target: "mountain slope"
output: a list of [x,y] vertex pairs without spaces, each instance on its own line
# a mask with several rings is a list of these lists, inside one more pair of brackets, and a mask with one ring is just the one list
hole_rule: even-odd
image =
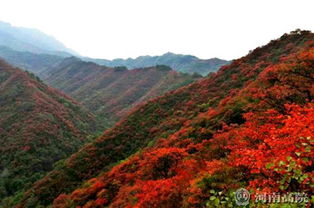
[[[246,187],[252,191],[260,189],[274,191],[301,191],[308,192],[313,181],[312,163],[313,153],[311,149],[313,145],[313,105],[307,104],[313,99],[314,93],[313,81],[314,77],[314,34],[307,31],[296,31],[255,50],[243,58],[233,61],[230,65],[223,67],[216,73],[207,78],[169,93],[134,109],[132,113],[94,142],[87,145],[44,178],[34,184],[19,203],[19,207],[32,207],[36,205],[48,205],[53,203],[53,207],[108,207],[187,207],[222,206],[226,203],[230,206],[235,206],[231,200],[233,191],[240,187]],[[281,158],[286,165],[290,160],[298,172],[283,172],[277,168],[268,170],[265,166],[276,166]],[[265,154],[257,161],[251,159],[260,156],[260,148],[265,148]],[[244,157],[240,157],[236,150],[241,150],[246,147]],[[283,138],[287,146],[278,143],[278,138]],[[291,127],[291,124],[297,124],[295,133]],[[276,184],[283,180],[284,187]],[[266,143],[268,138],[274,139],[270,143]],[[272,135],[264,137],[267,132]],[[237,146],[238,138],[242,140]],[[280,162],[282,168],[287,168]],[[303,163],[300,156],[305,158]],[[92,179],[85,183],[86,179]]]
[[200,77],[180,73],[172,70],[168,67],[159,65],[159,66],[129,70],[122,67],[110,68],[98,65],[91,62],[85,62],[73,57],[66,59],[60,64],[49,71],[46,71],[42,77],[47,76],[44,79],[45,82],[59,89],[75,98],[97,115],[111,121],[115,121],[126,113],[131,107],[149,99],[163,94],[168,91],[175,89],[188,84]]
[[59,64],[64,58],[64,57],[54,55],[44,54],[37,54],[28,52],[16,51],[9,48],[8,47],[0,46],[0,57],[4,59],[7,62],[12,65],[31,72],[37,74],[37,75],[47,70],[48,70],[55,65]]
[[21,51],[26,51],[34,53],[43,53],[47,54],[49,53],[70,56],[68,54],[77,55],[75,52],[65,47],[62,43],[58,41],[54,38],[45,34],[38,30],[34,29],[18,27],[15,27],[7,23],[0,21],[0,45],[8,47],[14,50]]
[[11,66],[0,60],[0,140],[1,144],[0,151],[0,202],[5,197],[22,191],[26,187],[43,176],[48,171],[52,169],[55,162],[68,156],[79,148],[83,144],[88,141],[87,137],[96,131],[96,124],[94,116],[72,99],[68,97],[56,90],[47,86],[34,76]]
[[200,59],[194,56],[177,54],[171,53],[169,52],[160,56],[141,56],[135,59],[115,59],[111,61],[103,59],[95,59],[85,58],[85,60],[91,61],[97,63],[101,65],[105,65],[111,67],[121,66],[125,66],[130,69],[155,66],[156,65],[166,65],[177,71],[193,74],[193,73],[197,73],[204,76],[211,72],[217,71],[220,67],[229,63],[229,61],[224,60],[216,58],[209,59],[205,60]]

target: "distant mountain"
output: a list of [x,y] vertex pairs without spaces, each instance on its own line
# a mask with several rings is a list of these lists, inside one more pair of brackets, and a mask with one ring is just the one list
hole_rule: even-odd
[[84,104],[88,108],[96,114],[102,120],[104,128],[109,126],[119,118],[127,113],[128,110],[139,103],[160,95],[166,92],[188,84],[195,80],[200,79],[199,75],[193,75],[185,74],[172,70],[167,66],[161,65],[130,70],[124,67],[109,67],[103,66],[90,62],[83,61],[75,57],[66,58],[59,56],[17,51],[0,45],[0,56],[8,62],[13,65],[34,73],[42,79],[48,84],[65,92]]
[[33,75],[11,66],[0,60],[0,162],[0,206],[4,198],[21,191],[40,178],[48,171],[52,169],[54,162],[67,157],[88,141],[88,136],[96,132],[97,128],[95,117],[75,101],[57,90],[47,86],[41,82],[38,78]]
[[[143,56],[136,59],[116,59],[112,61],[103,59],[81,58],[84,60],[90,62],[96,63],[100,65],[107,66],[112,68],[114,67],[125,66],[129,69],[141,68],[148,67],[152,67],[158,65],[165,65],[169,66],[177,71],[191,74],[196,73],[200,74],[204,76],[211,72],[215,72],[217,70],[222,66],[230,62],[215,58],[206,60],[202,60],[192,56],[180,55],[168,53],[161,56],[157,56],[153,57],[149,56]],[[46,72],[43,71],[49,70],[59,63],[65,58],[64,54],[52,53],[41,53],[41,54],[29,52],[14,50],[10,48],[0,45],[0,56],[8,62],[13,65],[33,72],[37,74],[41,73],[42,76]]]
[[187,55],[175,54],[169,52],[165,54],[160,56],[141,56],[135,59],[115,59],[111,61],[110,60],[85,58],[85,60],[90,61],[97,63],[101,65],[105,65],[111,67],[121,66],[125,66],[129,69],[148,67],[158,65],[166,65],[177,71],[184,72],[192,74],[193,73],[198,73],[204,76],[211,72],[217,71],[220,67],[229,63],[229,61],[224,60],[216,58],[209,59],[203,60],[191,55]]
[[[170,207],[174,208],[189,207],[237,207],[234,197],[235,191],[240,188],[247,188],[251,194],[262,193],[291,193],[302,192],[310,196],[313,192],[314,89],[314,33],[298,30],[272,41],[268,44],[254,50],[246,56],[236,60],[205,78],[136,107],[131,113],[97,139],[73,155],[45,177],[37,182],[24,194],[17,207],[21,208],[42,207],[66,208],[77,207]],[[249,207],[264,206],[251,199]],[[301,207],[310,207],[313,203],[309,197],[308,204],[300,203]],[[77,70],[75,66],[69,73],[74,75]],[[83,75],[78,80],[84,79]]]
[[8,47],[0,46],[0,58],[2,58],[7,62],[12,65],[28,71],[30,71],[36,74],[38,74],[50,69],[51,68],[56,65],[60,63],[64,58],[65,57],[55,55],[45,54],[39,54],[28,52],[17,51],[9,48]]
[[[38,61],[38,65],[33,68],[30,62],[34,63],[34,60],[29,60],[30,54],[19,54],[14,57],[16,60],[18,56],[23,55],[23,61],[15,60],[12,59],[12,51],[22,52],[29,52],[35,54],[45,54],[46,56],[41,60],[48,60],[48,62],[55,60],[56,57],[50,59],[47,55],[51,55],[63,57],[77,56],[81,56],[72,50],[67,48],[60,42],[54,38],[45,34],[37,29],[33,29],[20,27],[15,27],[7,23],[0,21],[0,55],[4,55],[4,48],[8,48],[12,50],[11,52],[6,49],[6,52],[10,52],[10,57],[4,56],[10,63],[20,67],[27,68],[28,67],[36,72],[45,69],[47,66],[40,66],[41,61]],[[193,74],[194,72],[205,76],[211,72],[217,71],[220,67],[229,63],[229,61],[216,58],[203,60],[191,55],[174,54],[169,52],[160,56],[141,56],[135,59],[130,58],[128,59],[115,59],[111,61],[104,59],[95,59],[87,57],[82,58],[83,60],[92,62],[110,67],[124,66],[131,69],[156,66],[157,65],[166,65],[177,71]],[[36,60],[39,57],[35,57]]]
[[15,27],[7,23],[0,21],[0,46],[5,46],[18,51],[25,51],[35,53],[41,53],[57,55],[61,56],[65,56],[78,55],[77,53],[72,50],[65,47],[62,43],[58,41],[54,38],[45,34],[37,29],[33,29],[20,27]]
[[177,72],[166,66],[160,65],[152,67],[128,70],[124,67],[120,67],[110,68],[96,64],[92,62],[86,62],[74,57],[66,59],[52,69],[41,74],[45,82],[61,90],[79,101],[97,115],[109,121],[114,121],[122,116],[133,106],[141,102],[146,101],[151,98],[164,94],[164,93],[188,84],[200,78],[200,76],[194,76]]

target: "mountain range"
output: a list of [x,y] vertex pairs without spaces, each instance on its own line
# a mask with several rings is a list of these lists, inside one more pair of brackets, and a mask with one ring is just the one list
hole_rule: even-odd
[[140,103],[144,102],[150,99],[161,95],[167,92],[188,84],[202,77],[199,75],[193,75],[185,74],[172,70],[169,66],[159,65],[153,67],[141,68],[129,70],[124,67],[120,67],[110,68],[90,62],[83,61],[74,57],[63,59],[61,63],[41,74],[40,75],[46,83],[60,90],[76,99],[92,112],[100,117],[104,122],[104,126],[109,123],[113,123],[126,114],[128,110]]
[[129,69],[148,67],[158,65],[166,65],[172,68],[177,71],[188,73],[197,73],[206,76],[208,73],[217,71],[220,67],[229,63],[229,61],[224,60],[216,58],[208,59],[204,60],[190,55],[186,55],[176,54],[168,52],[160,56],[141,56],[137,58],[133,59],[132,58],[126,59],[115,59],[111,61],[103,59],[96,59],[84,58],[85,60],[94,62],[102,65],[111,66],[109,67],[125,66]]
[[75,56],[85,61],[92,62],[109,67],[115,67],[124,66],[131,69],[156,66],[157,65],[166,65],[177,71],[191,74],[196,73],[206,76],[208,73],[217,71],[222,66],[230,62],[228,61],[216,58],[208,59],[200,59],[194,56],[188,55],[175,54],[169,52],[160,56],[141,56],[135,59],[117,59],[111,60],[90,58],[81,56],[73,50],[66,48],[63,44],[52,37],[36,29],[25,28],[21,27],[16,27],[4,22],[0,22],[0,56],[13,65],[36,73],[43,70],[64,58],[72,56]]
[[[1,27],[8,35],[0,37],[5,44],[0,47],[0,56],[9,63],[19,68],[13,67],[0,59],[0,137],[1,143],[5,144],[0,150],[1,155],[0,172],[0,206],[21,196],[23,190],[58,165],[61,161],[69,156],[105,129],[111,126],[120,118],[126,115],[133,106],[190,83],[201,78],[201,76],[185,74],[175,71],[167,66],[161,65],[131,70],[127,70],[126,67],[115,67],[111,68],[91,62],[87,62],[72,56],[57,43],[55,47],[43,44],[41,49],[35,47],[31,42],[37,42],[37,36],[23,37],[25,34],[29,35],[29,30],[22,32],[25,28],[14,28],[7,24],[2,24]],[[47,85],[47,83],[67,93],[68,95]],[[75,97],[77,101],[68,96]],[[59,52],[62,48],[64,52]]]
[[297,30],[283,36],[262,47],[257,48],[244,57],[236,60],[205,78],[139,105],[132,109],[130,113],[97,139],[88,144],[61,163],[50,173],[32,185],[28,190],[10,202],[22,208],[51,206],[55,208],[88,207],[235,207],[234,192],[239,188],[245,187],[253,193],[266,192],[297,192],[312,193],[314,181],[313,168],[314,107],[313,103],[314,93],[314,33]]
[[[314,204],[313,197],[314,171],[313,166],[314,144],[314,34],[310,31],[295,30],[251,51],[246,56],[229,62],[218,58],[202,60],[194,56],[169,53],[159,56],[143,56],[133,59],[117,59],[111,60],[82,57],[52,37],[37,30],[17,27],[0,22],[0,58],[0,86],[0,208],[73,208],[136,207],[140,208],[155,207],[175,208],[188,207],[238,207],[237,192],[248,190],[252,197],[262,193],[302,193],[309,198],[295,206],[310,207]],[[250,207],[264,207],[263,200],[256,199],[248,202]],[[283,202],[283,207],[292,205]]]

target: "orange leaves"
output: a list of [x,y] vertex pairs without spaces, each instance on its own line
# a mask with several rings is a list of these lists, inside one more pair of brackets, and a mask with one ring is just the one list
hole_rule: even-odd
[[[302,40],[313,39],[313,35],[301,37],[285,37],[255,50],[246,57],[236,60],[228,66],[223,67],[220,71],[189,86],[172,92],[163,97],[155,99],[134,109],[132,113],[98,140],[91,151],[82,150],[83,159],[77,156],[66,170],[87,164],[91,164],[77,171],[80,178],[72,181],[77,183],[104,170],[109,170],[88,186],[75,191],[70,195],[70,199],[75,201],[75,205],[84,205],[88,207],[106,206],[111,207],[205,207],[211,196],[222,198],[241,186],[247,186],[251,189],[269,191],[286,191],[309,190],[309,184],[313,183],[313,149],[314,125],[313,103],[305,106],[314,96],[313,65],[313,46]],[[51,185],[63,186],[61,183],[51,178]],[[66,175],[66,171],[60,170]]]
[[[230,165],[235,166],[242,166],[248,168],[252,174],[262,174],[272,179],[272,183],[265,180],[265,186],[272,184],[277,184],[278,189],[278,182],[283,176],[295,178],[297,174],[305,175],[309,173],[305,170],[312,165],[314,154],[313,148],[314,128],[314,104],[309,104],[303,108],[297,105],[286,105],[286,109],[290,112],[286,117],[275,111],[270,110],[263,115],[253,114],[246,114],[246,123],[242,126],[216,136],[219,140],[223,136],[229,137],[229,142],[228,147],[231,151],[229,157]],[[264,187],[263,183],[253,183],[252,181],[251,186]],[[291,172],[292,168],[299,172]],[[302,184],[306,178],[298,182]],[[305,183],[305,189],[309,187]]]
[[143,160],[139,164],[142,170],[142,175],[146,178],[150,178],[155,179],[172,177],[172,176],[176,175],[176,169],[180,161],[183,157],[187,155],[184,149],[174,148],[160,148],[154,151],[150,152],[149,152],[143,155]]
[[260,76],[259,81],[264,85],[262,89],[261,87],[260,97],[265,99],[272,107],[277,107],[282,106],[287,102],[294,103],[292,102],[303,104],[307,101],[312,101],[314,94],[313,87],[314,89],[314,49],[310,48],[309,50],[303,51],[299,53],[290,55],[282,62],[278,64],[270,66],[263,71]]
[[98,206],[102,206],[106,204],[106,203],[109,201],[103,198],[99,198],[95,200],[95,204]]
[[191,180],[200,170],[200,166],[198,161],[194,160],[183,160],[178,166],[177,170],[177,174],[173,177],[165,179],[154,180],[144,181],[137,181],[137,186],[141,187],[136,195],[138,201],[135,207],[182,207],[183,195],[190,193],[187,189],[190,185]]
[[180,192],[181,190],[173,180],[174,179],[160,179],[162,180],[151,181],[147,181],[143,183],[137,185],[141,186],[141,191],[135,196],[138,198],[138,202],[136,206],[134,207],[160,207],[160,205],[168,205],[178,203],[183,200],[180,196]]
[[[78,203],[81,201],[88,201],[84,207],[95,207],[105,205],[110,201],[115,208],[121,206],[126,207],[135,202],[137,207],[144,207],[149,205],[158,207],[158,204],[163,203],[167,204],[169,199],[179,199],[180,195],[180,190],[189,185],[189,181],[197,171],[199,165],[197,161],[191,159],[187,160],[183,159],[188,155],[185,149],[171,147],[166,148],[158,148],[147,151],[142,154],[138,154],[114,168],[108,173],[102,177],[91,179],[84,187],[73,192],[70,197],[73,202]],[[58,204],[62,202],[62,198],[54,203]]]
[[212,174],[214,173],[221,168],[221,167],[226,165],[223,161],[219,160],[214,160],[206,162],[206,169],[208,174]]
[[94,179],[89,180],[86,187],[79,189],[76,190],[72,193],[71,198],[74,202],[79,201],[83,199],[89,197],[87,196],[95,194],[103,189],[105,184],[103,182],[96,178],[92,178]]

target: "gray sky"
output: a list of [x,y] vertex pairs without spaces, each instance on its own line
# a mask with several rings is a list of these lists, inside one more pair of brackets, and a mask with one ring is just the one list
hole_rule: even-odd
[[246,55],[248,51],[279,37],[284,33],[299,28],[314,31],[314,0],[308,0],[181,0],[26,0],[0,0],[0,20],[8,22],[16,26],[20,26],[36,28],[55,37],[66,45],[82,55],[97,58],[119,58],[136,57],[140,55],[159,55],[169,51],[176,53],[189,54],[204,58],[217,57],[227,59],[233,59]]

